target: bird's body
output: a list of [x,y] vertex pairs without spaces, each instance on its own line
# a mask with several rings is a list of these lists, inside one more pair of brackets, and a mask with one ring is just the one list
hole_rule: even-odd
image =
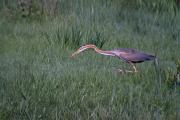
[[[134,64],[139,63],[146,61],[153,60],[156,58],[154,55],[152,55],[138,51],[134,49],[123,48],[107,51],[102,50],[98,49],[95,45],[93,45],[89,44],[91,45],[86,45],[81,47],[74,53],[71,55],[73,56],[89,48],[94,49],[97,53],[108,56],[112,56],[117,57],[132,65],[134,69],[134,72],[137,72],[137,70]],[[131,71],[126,71],[129,72],[133,72]]]
[[115,55],[116,56],[117,56],[127,62],[136,63],[140,63],[146,61],[152,60],[155,59],[155,56],[141,52],[134,49],[120,48],[122,49],[117,49],[112,51]]

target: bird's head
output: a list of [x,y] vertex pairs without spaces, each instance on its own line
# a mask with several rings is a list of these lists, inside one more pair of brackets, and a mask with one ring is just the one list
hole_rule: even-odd
[[81,46],[78,50],[71,55],[71,57],[73,57],[83,51],[89,48],[95,48],[96,46],[92,44],[88,44],[90,45],[85,45]]

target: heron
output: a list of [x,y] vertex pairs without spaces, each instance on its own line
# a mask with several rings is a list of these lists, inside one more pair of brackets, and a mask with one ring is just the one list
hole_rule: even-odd
[[119,57],[117,58],[121,59],[132,66],[133,70],[126,70],[118,69],[118,71],[124,73],[124,72],[127,73],[134,73],[138,72],[137,68],[136,67],[136,63],[139,63],[152,60],[155,60],[156,56],[142,52],[135,49],[127,48],[121,48],[113,50],[102,50],[98,48],[95,45],[91,44],[87,44],[89,45],[84,45],[80,47],[77,51],[72,54],[71,57],[73,57],[78,54],[88,49],[92,49],[96,52],[103,55],[108,56]]

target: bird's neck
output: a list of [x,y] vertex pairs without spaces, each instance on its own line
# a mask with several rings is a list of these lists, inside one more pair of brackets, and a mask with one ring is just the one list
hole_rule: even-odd
[[114,53],[110,52],[112,51],[107,51],[101,50],[96,47],[93,47],[94,50],[98,53],[104,55],[111,56],[115,56]]

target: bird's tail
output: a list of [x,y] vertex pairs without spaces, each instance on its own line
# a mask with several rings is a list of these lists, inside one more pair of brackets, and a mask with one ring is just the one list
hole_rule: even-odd
[[155,60],[156,61],[157,60],[156,56],[152,55],[149,55],[148,58],[150,60]]
[[147,55],[144,57],[144,61],[149,61],[157,59],[156,58],[156,56],[152,55]]

